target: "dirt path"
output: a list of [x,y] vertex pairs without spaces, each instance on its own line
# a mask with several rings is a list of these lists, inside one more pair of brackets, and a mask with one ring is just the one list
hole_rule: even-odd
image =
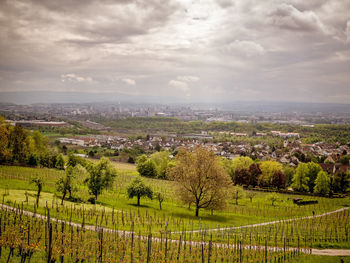
[[[109,228],[101,227],[90,225],[84,225],[76,223],[58,219],[50,217],[50,220],[59,223],[63,222],[66,224],[71,225],[75,227],[83,227],[88,230],[93,231],[99,231],[103,230],[105,232],[116,233],[125,235],[130,236],[135,233],[128,231],[120,230],[116,230]],[[350,256],[350,249],[300,249],[302,253],[318,255],[337,256]],[[21,212],[27,216],[39,218],[47,221],[47,216],[23,210],[2,204],[0,204],[0,209],[9,210],[15,212]],[[261,226],[278,223],[282,221],[272,221],[263,223],[243,226],[226,228],[209,229],[205,231],[214,231],[245,228]],[[296,220],[309,219],[328,215],[342,211],[350,208],[343,208],[337,210],[313,216],[303,217],[284,220],[283,222],[295,221]],[[238,246],[232,244],[228,245],[223,243],[212,243],[213,246],[218,247],[223,247],[232,249]],[[208,245],[208,242],[194,241],[190,242],[185,243],[192,246]],[[241,247],[244,249],[257,249],[262,250],[266,248],[263,246],[253,246],[245,245]],[[265,249],[272,251],[282,251],[285,249],[281,247],[271,247],[269,246]],[[159,242],[162,240],[157,237],[152,237],[153,241]],[[181,241],[172,239],[167,242],[173,242],[178,243]],[[296,248],[289,247],[284,250],[296,250]],[[147,236],[141,236],[141,239],[147,239]],[[194,230],[193,232],[198,232],[201,230]],[[134,238],[138,238],[137,234]],[[186,232],[190,232],[192,231],[184,231]]]
[[[325,216],[340,212],[346,210],[350,209],[350,207],[345,207],[347,208],[342,208],[329,212],[313,216],[309,216],[294,218],[281,220],[266,222],[248,225],[233,227],[216,228],[210,229],[205,229],[206,232],[220,231],[231,230],[248,228],[252,228],[256,227],[263,226],[280,223],[287,222],[316,218]],[[205,230],[191,230],[189,231],[183,231],[186,233],[191,233],[189,232],[196,233],[200,232]],[[182,232],[173,232],[176,233],[184,233]]]

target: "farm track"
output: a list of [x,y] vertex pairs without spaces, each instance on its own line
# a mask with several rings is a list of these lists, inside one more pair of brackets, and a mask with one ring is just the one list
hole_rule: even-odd
[[[267,222],[249,225],[240,226],[236,227],[218,228],[202,230],[202,231],[218,231],[238,229],[251,228],[273,224],[284,222],[288,222],[292,221],[309,219],[326,216],[332,214],[340,212],[345,210],[350,209],[350,207],[346,207],[314,216],[310,216]],[[316,255],[337,256],[350,256],[350,249],[307,249],[303,248],[299,250],[303,253]],[[103,230],[104,232],[115,233],[121,234],[129,236],[135,234],[134,232],[122,230],[117,230],[109,228],[101,227],[90,225],[83,225],[84,229],[91,231],[99,231]],[[24,215],[39,218],[47,221],[47,216],[23,210],[2,204],[0,204],[0,208],[5,210],[9,210],[15,212],[20,212]],[[50,220],[56,222],[60,223],[64,222],[66,224],[76,227],[82,227],[82,224],[67,221],[50,217]],[[271,251],[295,250],[298,248],[287,247],[285,248],[281,247],[277,247],[267,246],[266,248]],[[209,242],[192,241],[185,244],[193,246],[209,245]],[[228,248],[232,249],[236,247],[236,245],[229,245],[222,243],[212,243],[212,246]],[[257,249],[261,250],[265,249],[265,246],[257,246],[243,245],[242,248],[245,249]],[[192,230],[194,231],[174,232],[172,233],[179,233],[200,232],[201,230]],[[152,240],[156,242],[162,242],[161,238],[156,237],[152,237]],[[168,239],[168,242],[172,242],[177,243],[181,240]],[[147,239],[147,236],[141,236],[141,239]],[[136,234],[134,237],[138,237]]]
[[[232,227],[219,228],[207,229],[205,231],[208,232],[218,231],[233,230],[238,229],[251,228],[263,226],[280,223],[287,222],[297,221],[301,220],[318,218],[340,212],[346,210],[350,209],[350,207],[344,207],[346,208],[342,208],[329,212],[328,212],[321,214],[312,216],[308,216],[295,218],[280,220],[273,221],[260,223],[255,224]],[[191,232],[194,233],[203,231],[204,230],[193,230],[191,231],[183,231],[187,233]],[[182,232],[173,232],[176,233],[184,233]]]

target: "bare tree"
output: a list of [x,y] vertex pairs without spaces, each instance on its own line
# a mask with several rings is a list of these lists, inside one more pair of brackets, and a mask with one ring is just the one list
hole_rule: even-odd
[[195,215],[198,216],[200,208],[211,209],[218,209],[223,207],[227,199],[227,189],[230,183],[230,179],[224,169],[219,162],[213,151],[209,151],[202,147],[198,147],[192,153],[183,149],[180,150],[176,157],[176,166],[171,171],[170,176],[174,181],[178,182],[178,195],[185,204],[195,204]]

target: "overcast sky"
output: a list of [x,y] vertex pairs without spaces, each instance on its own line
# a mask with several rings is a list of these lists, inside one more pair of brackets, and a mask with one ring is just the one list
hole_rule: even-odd
[[133,95],[144,95],[174,97],[186,101],[199,101],[212,102],[246,100],[324,102],[350,103],[350,0],[192,0],[135,0],[59,0],[0,0],[0,91],[51,91],[105,93],[114,92]]

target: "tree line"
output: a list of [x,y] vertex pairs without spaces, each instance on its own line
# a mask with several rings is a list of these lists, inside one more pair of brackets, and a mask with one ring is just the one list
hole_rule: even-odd
[[[346,193],[350,185],[350,176],[349,172],[341,172],[331,175],[324,171],[318,163],[312,162],[305,163],[301,162],[296,168],[287,165],[283,165],[276,161],[272,160],[268,160],[264,161],[254,160],[249,157],[241,156],[231,160],[224,158],[217,158],[219,163],[230,177],[232,185],[239,185],[252,188],[256,187],[280,189],[291,188],[295,191],[302,192],[316,193],[324,196],[334,193]],[[171,179],[171,170],[178,165],[180,165],[179,158],[181,157],[171,158],[173,156],[167,151],[153,153],[149,157],[142,155],[137,161],[137,170],[142,176],[154,178],[167,179]]]
[[24,128],[19,125],[13,126],[4,122],[4,118],[0,116],[0,164],[14,164],[34,166],[39,166],[53,168],[60,164],[61,162],[59,155],[54,149],[49,148],[47,138],[42,135],[39,131],[30,131]]

